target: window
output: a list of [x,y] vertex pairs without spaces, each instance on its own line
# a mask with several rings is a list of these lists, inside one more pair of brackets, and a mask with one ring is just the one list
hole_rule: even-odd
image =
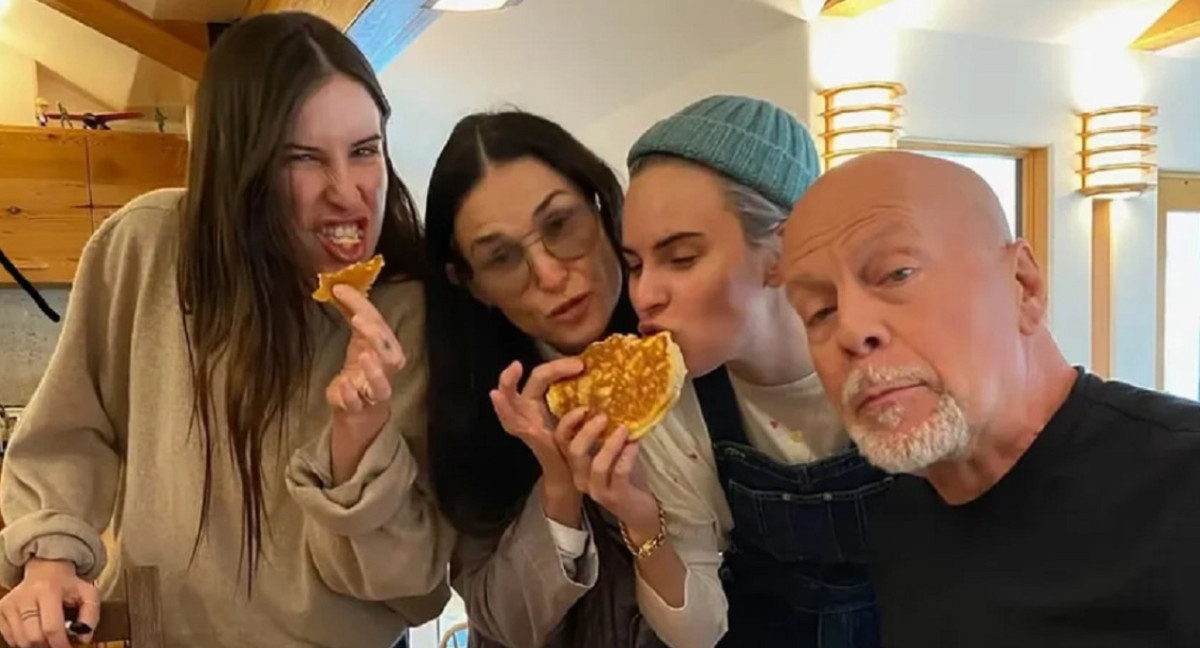
[[1049,181],[1048,148],[1030,148],[993,145],[979,145],[908,139],[901,139],[898,148],[955,162],[971,169],[981,176],[997,195],[1013,235],[1028,242],[1045,275],[1049,278]]
[[467,620],[464,602],[455,591],[441,615],[436,619],[422,626],[410,630],[409,642],[410,648],[439,648],[443,638],[450,634],[446,644],[447,648],[466,648],[468,631],[461,627]]
[[1164,174],[1159,183],[1158,259],[1159,293],[1158,387],[1167,393],[1194,400],[1200,400],[1200,299],[1196,299],[1200,292],[1200,177]]
[[982,177],[997,195],[1009,224],[1010,232],[1015,237],[1022,237],[1020,213],[1021,189],[1021,158],[1008,155],[973,153],[960,153],[940,151],[919,151],[923,154],[947,160],[966,166]]
[[1163,390],[1169,393],[1194,400],[1200,400],[1200,299],[1196,299],[1200,292],[1200,212],[1168,212],[1166,216],[1165,286],[1164,331],[1164,379]]

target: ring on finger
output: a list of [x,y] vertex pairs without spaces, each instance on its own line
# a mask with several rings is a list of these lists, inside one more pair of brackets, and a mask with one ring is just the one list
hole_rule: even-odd
[[359,397],[366,405],[371,406],[377,404],[371,393],[370,386],[364,382],[360,381],[355,384],[355,389]]

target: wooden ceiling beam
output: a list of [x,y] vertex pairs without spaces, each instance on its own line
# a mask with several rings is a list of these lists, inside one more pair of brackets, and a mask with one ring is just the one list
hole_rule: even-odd
[[1145,51],[1157,51],[1200,37],[1200,0],[1177,0],[1156,22],[1136,39],[1131,46],[1133,49]]
[[188,43],[200,51],[205,52],[209,49],[209,28],[207,23],[183,20],[156,20],[155,23],[162,29]]
[[892,0],[826,0],[820,14],[824,16],[849,17],[856,17],[891,1]]
[[201,24],[194,28],[176,23],[164,24],[150,18],[120,0],[38,0],[38,1],[168,67],[193,79],[199,79],[202,73],[208,49],[198,35],[205,27]]
[[313,14],[325,19],[343,31],[347,30],[350,26],[373,0],[251,0],[244,14],[247,17],[264,13],[287,11],[301,11]]

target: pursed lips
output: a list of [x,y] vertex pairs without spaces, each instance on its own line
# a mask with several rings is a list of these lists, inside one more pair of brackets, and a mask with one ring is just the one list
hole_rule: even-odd
[[641,335],[645,337],[652,336],[666,329],[653,323],[644,323],[638,325],[638,330]]
[[590,293],[585,293],[567,300],[561,303],[550,311],[550,317],[556,317],[571,310],[586,300]]
[[923,381],[910,380],[878,384],[859,391],[850,399],[850,410],[857,413],[872,403],[891,394],[924,385]]

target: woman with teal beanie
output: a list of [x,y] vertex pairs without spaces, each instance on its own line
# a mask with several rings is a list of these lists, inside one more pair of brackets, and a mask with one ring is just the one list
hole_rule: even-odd
[[681,347],[690,378],[677,405],[660,426],[636,443],[614,434],[593,456],[590,437],[582,433],[565,449],[578,485],[618,518],[636,564],[638,605],[662,641],[676,648],[773,645],[872,648],[879,645],[874,592],[866,566],[864,503],[887,489],[891,479],[865,463],[851,443],[812,368],[802,321],[790,306],[776,271],[780,253],[780,230],[797,200],[818,176],[818,156],[810,134],[791,114],[771,103],[745,97],[713,95],[654,125],[634,144],[628,158],[631,175],[623,222],[622,252],[629,269],[629,293],[644,335],[667,330]]

